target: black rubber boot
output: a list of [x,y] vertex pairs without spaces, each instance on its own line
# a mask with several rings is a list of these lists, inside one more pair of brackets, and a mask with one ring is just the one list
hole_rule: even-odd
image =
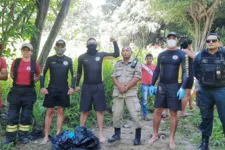
[[110,138],[108,139],[108,143],[112,143],[116,141],[122,139],[120,138],[121,130],[122,129],[118,128],[113,129],[115,130],[115,134]]
[[134,145],[141,145],[141,128],[137,128],[135,134]]
[[29,132],[27,131],[19,131],[18,136],[18,140],[21,144],[25,144],[29,143],[29,139],[28,136]]
[[199,145],[198,150],[210,150],[208,145],[209,141],[209,137],[208,136],[204,136],[203,134],[202,138],[202,142],[200,146]]
[[6,132],[6,138],[3,140],[2,145],[10,144],[11,143],[15,144],[16,142],[16,138],[17,132]]
[[4,145],[6,145],[11,143],[15,144],[15,140],[12,140],[6,137],[1,144]]

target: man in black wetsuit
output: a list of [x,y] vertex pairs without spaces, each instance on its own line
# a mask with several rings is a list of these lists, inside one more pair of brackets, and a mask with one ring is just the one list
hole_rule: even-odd
[[94,104],[94,108],[97,113],[97,117],[99,130],[99,136],[100,142],[105,142],[105,139],[103,135],[103,117],[104,119],[103,112],[105,111],[106,107],[105,93],[104,88],[102,76],[102,66],[103,58],[109,56],[116,57],[114,58],[119,57],[119,48],[115,39],[111,37],[110,41],[113,42],[114,46],[114,53],[99,52],[96,50],[97,46],[97,42],[94,38],[90,38],[87,42],[87,52],[81,55],[78,59],[77,81],[77,84],[76,91],[80,91],[79,83],[82,73],[82,68],[83,66],[84,75],[84,79],[81,92],[80,109],[81,114],[80,119],[80,126],[85,126],[86,121],[88,118],[89,111],[92,109],[92,103]]
[[[74,72],[73,67],[73,63],[71,58],[64,55],[64,53],[66,49],[66,44],[64,40],[58,40],[55,45],[56,55],[47,58],[46,64],[45,64],[40,81],[41,89],[41,93],[46,96],[45,97],[43,104],[43,106],[47,108],[46,116],[45,121],[45,136],[41,144],[45,144],[49,141],[48,136],[50,129],[51,124],[54,113],[54,107],[57,106],[57,133],[55,134],[59,134],[61,131],[62,126],[64,118],[64,108],[70,106],[70,102],[69,95],[70,95],[74,93],[75,85],[75,81],[76,81]],[[44,80],[48,69],[50,70],[50,80],[47,90],[44,86]],[[68,86],[68,77],[69,71],[70,71],[72,78],[72,80],[70,88]]]
[[153,76],[152,84],[149,89],[150,94],[153,94],[155,88],[154,86],[159,76],[160,78],[159,85],[158,85],[154,104],[155,110],[153,122],[153,135],[149,141],[149,144],[153,144],[158,138],[158,131],[161,120],[161,115],[164,108],[169,108],[171,117],[170,120],[171,127],[170,134],[170,140],[169,145],[170,149],[175,149],[176,145],[174,139],[177,126],[178,122],[178,118],[177,111],[181,110],[181,100],[185,94],[185,90],[184,90],[186,82],[186,72],[185,59],[186,57],[184,52],[176,48],[177,44],[177,34],[173,32],[170,32],[167,37],[167,45],[168,49],[162,52],[158,56],[157,65],[155,70]]

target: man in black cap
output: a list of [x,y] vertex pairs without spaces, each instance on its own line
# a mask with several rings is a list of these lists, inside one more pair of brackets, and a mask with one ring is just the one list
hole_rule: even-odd
[[158,55],[157,64],[156,68],[153,74],[152,84],[149,88],[149,94],[153,94],[155,90],[155,84],[158,78],[160,78],[156,93],[154,105],[155,109],[154,117],[153,122],[153,135],[149,141],[149,144],[153,144],[158,138],[158,131],[161,120],[161,115],[164,108],[169,108],[170,114],[170,122],[171,126],[170,133],[170,140],[169,145],[170,149],[175,149],[176,145],[175,144],[175,134],[178,123],[178,118],[177,111],[181,110],[181,101],[185,94],[186,74],[185,57],[185,53],[176,48],[177,44],[177,34],[174,32],[170,32],[167,37],[167,50],[163,51]]
[[[55,134],[59,134],[61,131],[62,126],[64,118],[64,108],[70,106],[70,102],[69,95],[71,95],[74,93],[75,85],[76,77],[75,79],[75,74],[73,68],[73,63],[71,58],[64,55],[64,53],[66,50],[66,44],[64,40],[58,40],[55,45],[55,47],[56,55],[49,57],[48,57],[40,78],[41,92],[45,97],[43,104],[43,106],[47,108],[46,116],[45,121],[45,136],[41,144],[45,144],[47,143],[49,139],[48,137],[52,120],[54,113],[54,107],[58,106],[57,107],[57,133]],[[47,72],[48,68],[50,71],[50,80],[47,90],[44,86],[45,76]],[[69,88],[68,83],[68,77],[69,71],[70,71],[72,78],[71,84]]]
[[102,72],[102,66],[103,58],[107,57],[118,57],[119,55],[119,49],[117,43],[117,41],[113,38],[110,39],[111,42],[113,42],[114,48],[114,53],[100,52],[97,51],[97,42],[94,38],[90,38],[87,42],[87,52],[81,55],[78,59],[77,80],[77,84],[76,91],[80,91],[79,82],[81,78],[82,73],[82,69],[83,67],[84,75],[84,79],[82,88],[81,92],[80,109],[81,114],[80,119],[80,126],[85,126],[86,121],[88,118],[89,112],[92,108],[92,103],[94,104],[94,108],[97,113],[97,117],[99,129],[99,136],[100,142],[105,142],[105,139],[103,135],[103,120],[104,118],[103,113],[106,109],[105,91],[104,88]]
[[198,53],[195,58],[193,65],[194,75],[199,82],[200,86],[198,93],[198,99],[197,103],[200,109],[202,121],[199,128],[200,128],[202,135],[202,142],[198,149],[199,150],[209,150],[209,138],[212,134],[214,110],[215,104],[222,124],[223,129],[223,133],[225,136],[225,50],[220,47],[220,38],[218,34],[214,33],[210,33],[206,39],[206,44],[207,48]]

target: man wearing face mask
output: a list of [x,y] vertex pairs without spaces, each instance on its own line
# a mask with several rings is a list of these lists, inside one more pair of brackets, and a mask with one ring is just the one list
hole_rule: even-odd
[[105,142],[105,139],[103,135],[103,113],[106,109],[106,104],[104,86],[102,76],[102,66],[103,58],[108,57],[106,56],[115,57],[119,57],[119,48],[115,39],[111,37],[110,41],[113,42],[114,48],[114,52],[112,53],[102,52],[98,52],[96,48],[97,48],[97,41],[93,38],[89,38],[87,42],[87,52],[81,55],[78,59],[77,80],[77,84],[76,91],[80,91],[79,83],[81,78],[82,73],[82,69],[83,67],[84,75],[84,79],[82,88],[81,92],[80,109],[81,114],[80,119],[80,126],[85,126],[86,120],[88,119],[89,111],[91,111],[92,106],[92,102],[94,104],[94,108],[97,113],[97,117],[99,130],[99,136],[100,142]]
[[220,119],[222,124],[223,129],[223,133],[225,136],[225,49],[220,47],[220,36],[216,33],[210,33],[206,39],[206,49],[204,49],[196,55],[193,65],[194,75],[199,82],[200,87],[198,91],[198,99],[197,104],[200,109],[202,121],[199,127],[201,131],[202,135],[202,142],[198,149],[199,150],[209,150],[209,139],[212,133],[213,125],[214,107],[216,106],[218,113]]
[[175,134],[178,122],[178,118],[177,111],[181,111],[181,101],[185,94],[185,90],[184,89],[186,85],[186,79],[187,81],[186,72],[186,67],[185,63],[187,58],[184,52],[176,48],[177,44],[177,34],[174,32],[170,32],[167,37],[167,50],[163,51],[158,55],[157,64],[156,68],[153,74],[152,84],[149,88],[149,93],[152,94],[155,90],[155,83],[160,76],[160,80],[157,88],[154,105],[155,111],[153,121],[153,135],[149,141],[149,144],[153,144],[158,138],[158,131],[161,120],[161,115],[164,108],[169,108],[170,114],[170,124],[171,124],[169,145],[170,149],[175,149],[176,145],[175,144]]
[[[57,133],[55,134],[59,134],[61,131],[62,126],[64,118],[64,108],[70,106],[70,101],[69,96],[73,94],[74,93],[75,85],[76,77],[75,79],[75,74],[73,68],[73,63],[71,58],[64,55],[64,53],[66,50],[66,44],[64,40],[58,40],[55,45],[55,47],[56,55],[47,58],[47,60],[43,70],[42,73],[40,80],[41,92],[45,97],[43,104],[43,106],[47,108],[45,120],[45,136],[41,144],[45,144],[49,141],[48,137],[52,120],[54,113],[54,107],[58,106],[57,107]],[[48,68],[50,71],[50,80],[47,90],[44,86],[45,76],[47,72]],[[72,78],[72,79],[70,87],[68,85],[68,75],[70,71]]]

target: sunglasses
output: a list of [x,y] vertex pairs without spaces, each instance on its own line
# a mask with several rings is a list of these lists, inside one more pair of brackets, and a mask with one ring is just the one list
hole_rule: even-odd
[[206,40],[206,43],[211,43],[209,42],[215,43],[219,40],[216,39],[211,39],[213,40]]

